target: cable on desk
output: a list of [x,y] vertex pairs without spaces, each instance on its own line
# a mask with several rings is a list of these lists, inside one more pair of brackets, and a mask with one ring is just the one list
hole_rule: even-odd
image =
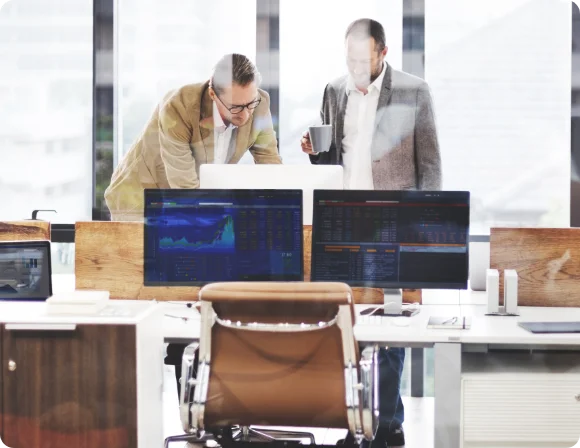
[[195,300],[197,301],[167,301],[162,303],[164,303],[174,305],[179,305],[183,306],[184,305],[188,308],[197,308],[201,305],[201,301],[199,300]]
[[164,317],[168,317],[173,318],[180,319],[186,322],[191,319],[192,319],[192,317],[184,316],[180,316],[168,314],[164,314]]

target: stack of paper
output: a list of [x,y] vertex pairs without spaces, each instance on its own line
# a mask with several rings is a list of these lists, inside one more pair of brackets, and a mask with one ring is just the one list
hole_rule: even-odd
[[105,308],[109,300],[109,291],[85,290],[77,290],[72,292],[62,293],[54,295],[46,300],[48,314],[53,315],[71,314],[80,315],[95,315]]

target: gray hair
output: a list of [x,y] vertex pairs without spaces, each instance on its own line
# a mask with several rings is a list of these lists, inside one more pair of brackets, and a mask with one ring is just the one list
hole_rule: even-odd
[[234,53],[225,55],[218,61],[213,70],[210,83],[214,90],[219,93],[234,83],[244,87],[254,82],[259,85],[261,81],[261,76],[255,64],[248,58],[243,55]]

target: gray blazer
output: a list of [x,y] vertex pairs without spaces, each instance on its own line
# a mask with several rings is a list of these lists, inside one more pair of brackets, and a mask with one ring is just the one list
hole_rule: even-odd
[[[396,70],[387,65],[378,104],[375,122],[375,129],[371,148],[373,181],[375,190],[402,190],[406,189],[439,190],[442,182],[440,154],[431,97],[427,83],[418,77]],[[341,164],[344,121],[347,102],[346,86],[348,77],[344,76],[326,85],[324,93],[321,114],[322,124],[333,124],[333,136],[330,150],[310,157],[312,164]]]

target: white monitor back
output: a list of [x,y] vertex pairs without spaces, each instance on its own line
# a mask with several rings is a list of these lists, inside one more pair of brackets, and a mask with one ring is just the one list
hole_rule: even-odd
[[262,164],[251,165],[231,164],[202,164],[200,168],[200,188],[207,189],[303,189],[303,225],[312,225],[313,201],[313,190],[318,189],[334,190],[343,189],[343,167],[338,165],[284,165]]
[[490,242],[469,242],[469,275],[470,289],[474,291],[486,291],[486,283],[487,271],[490,267]]

